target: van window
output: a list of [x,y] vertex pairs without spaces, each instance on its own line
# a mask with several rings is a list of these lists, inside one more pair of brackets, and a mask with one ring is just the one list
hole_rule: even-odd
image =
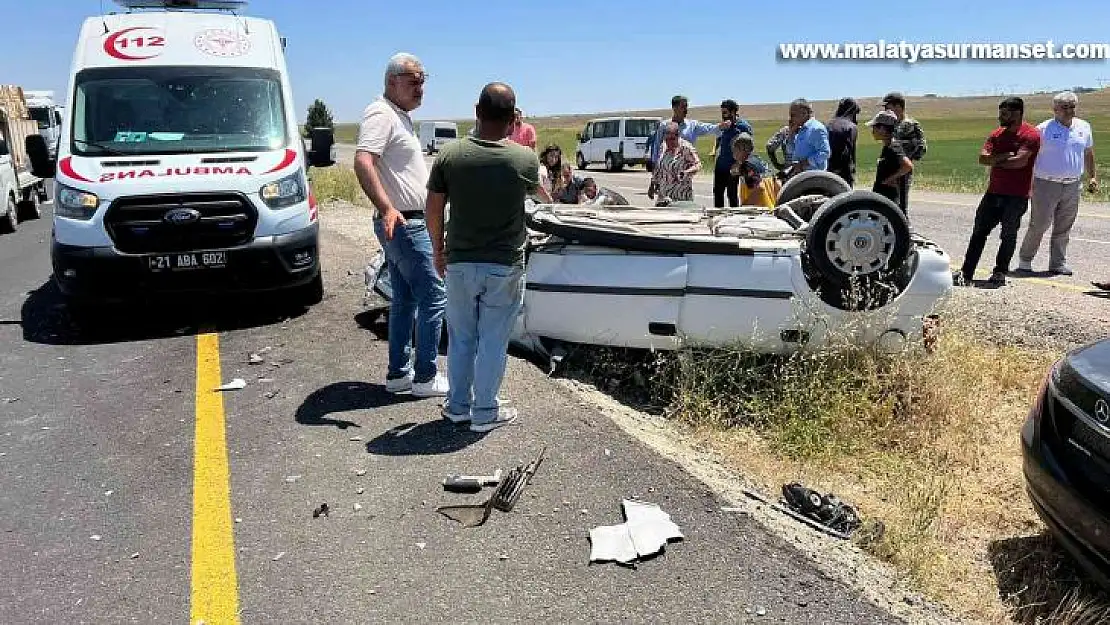
[[619,120],[610,120],[608,121],[594,122],[594,131],[593,138],[610,138],[617,137],[619,133]]
[[99,155],[107,150],[129,154],[170,154],[200,152],[267,151],[287,145],[286,124],[280,78],[277,71],[247,68],[190,66],[183,67],[102,68],[85,70],[77,75],[73,116],[73,152],[82,155]]
[[649,137],[654,134],[659,123],[659,120],[641,119],[628,119],[625,124],[626,132],[626,136],[631,137]]
[[444,128],[436,127],[434,136],[438,138],[457,138],[456,129],[452,128]]

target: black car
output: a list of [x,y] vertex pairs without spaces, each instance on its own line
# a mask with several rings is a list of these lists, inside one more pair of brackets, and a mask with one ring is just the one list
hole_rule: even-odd
[[1110,589],[1110,338],[1074,349],[1055,363],[1043,381],[1035,402],[1022,429],[1023,464],[1027,490],[1035,510],[1057,540],[1102,587]]

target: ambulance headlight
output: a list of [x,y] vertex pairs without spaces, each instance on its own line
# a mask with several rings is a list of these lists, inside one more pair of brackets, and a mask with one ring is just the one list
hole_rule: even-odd
[[80,220],[90,220],[95,213],[99,205],[99,198],[94,194],[59,185],[55,205],[55,215]]
[[301,172],[297,173],[265,185],[260,189],[260,197],[266,205],[272,208],[283,208],[303,202],[307,199],[306,189]]

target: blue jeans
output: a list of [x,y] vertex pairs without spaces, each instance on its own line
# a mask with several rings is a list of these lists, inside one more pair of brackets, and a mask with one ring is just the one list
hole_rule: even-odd
[[524,267],[487,263],[454,263],[448,265],[446,274],[447,292],[447,320],[449,337],[448,356],[448,409],[455,414],[471,413],[473,422],[487,422],[496,418],[498,411],[497,396],[506,370],[509,339],[523,304],[524,292]]
[[434,266],[431,240],[424,219],[408,219],[406,225],[394,227],[393,240],[386,240],[383,224],[380,219],[374,219],[375,234],[385,253],[392,291],[388,325],[389,334],[388,379],[402,378],[409,374],[415,321],[416,349],[414,368],[414,382],[428,382],[436,376],[438,348],[441,336],[446,305],[445,285]]

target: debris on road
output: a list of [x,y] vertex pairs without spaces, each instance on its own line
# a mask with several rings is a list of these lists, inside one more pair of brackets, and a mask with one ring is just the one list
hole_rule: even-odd
[[363,487],[360,487],[356,489],[356,494],[360,495],[364,494],[365,490]]
[[780,504],[774,504],[772,507],[837,538],[847,540],[861,525],[860,517],[853,507],[842,502],[832,493],[823,495],[796,482],[793,482],[782,486],[783,497]]
[[281,552],[274,556],[272,560],[276,562],[283,558],[286,554],[286,552]]
[[493,508],[510,513],[524,488],[531,480],[545,456],[546,447],[544,447],[536,459],[532,460],[526,465],[513,468],[489,498],[484,503],[467,505],[441,506],[436,511],[466,527],[476,527],[484,524],[489,517]]
[[427,544],[423,542],[418,542],[420,543],[416,543],[416,545],[419,549],[423,550],[426,548]]
[[622,505],[626,523],[612,526],[599,526],[590,531],[591,550],[590,562],[606,562],[611,561],[623,564],[630,564],[641,558],[658,554],[670,540],[683,540],[684,536],[678,525],[674,523],[670,516],[655,504],[628,499],[623,499]]
[[278,391],[272,391],[265,393],[264,396],[267,399],[272,399],[277,396],[280,392]]
[[349,438],[350,442],[357,442],[362,441],[362,437],[357,435]]
[[455,492],[480,492],[484,486],[495,486],[499,484],[501,477],[501,470],[497,469],[493,475],[483,476],[461,475],[456,474],[450,475],[443,481],[444,490]]
[[291,475],[286,477],[285,480],[288,483],[294,483],[302,477],[302,476],[298,474],[299,475]]
[[364,469],[359,469],[354,473],[358,476],[362,476],[366,475],[367,471]]
[[246,382],[241,378],[235,378],[235,379],[221,386],[216,389],[218,391],[226,391],[241,390],[246,387]]
[[140,556],[141,555],[137,552],[134,553],[130,555],[130,559],[138,559]]
[[360,511],[364,508],[363,507],[360,503],[356,502],[353,505],[353,509],[356,511]]
[[91,540],[96,541],[98,542],[102,540],[102,537],[99,535],[92,535],[90,538]]
[[20,401],[20,397],[7,397],[2,399],[2,402],[6,404],[16,403],[16,402]]
[[323,503],[313,511],[313,518],[317,518],[322,515],[326,517],[329,516],[329,509],[327,503]]
[[265,359],[260,355],[256,353],[249,354],[248,364],[253,365],[259,365],[264,363]]

